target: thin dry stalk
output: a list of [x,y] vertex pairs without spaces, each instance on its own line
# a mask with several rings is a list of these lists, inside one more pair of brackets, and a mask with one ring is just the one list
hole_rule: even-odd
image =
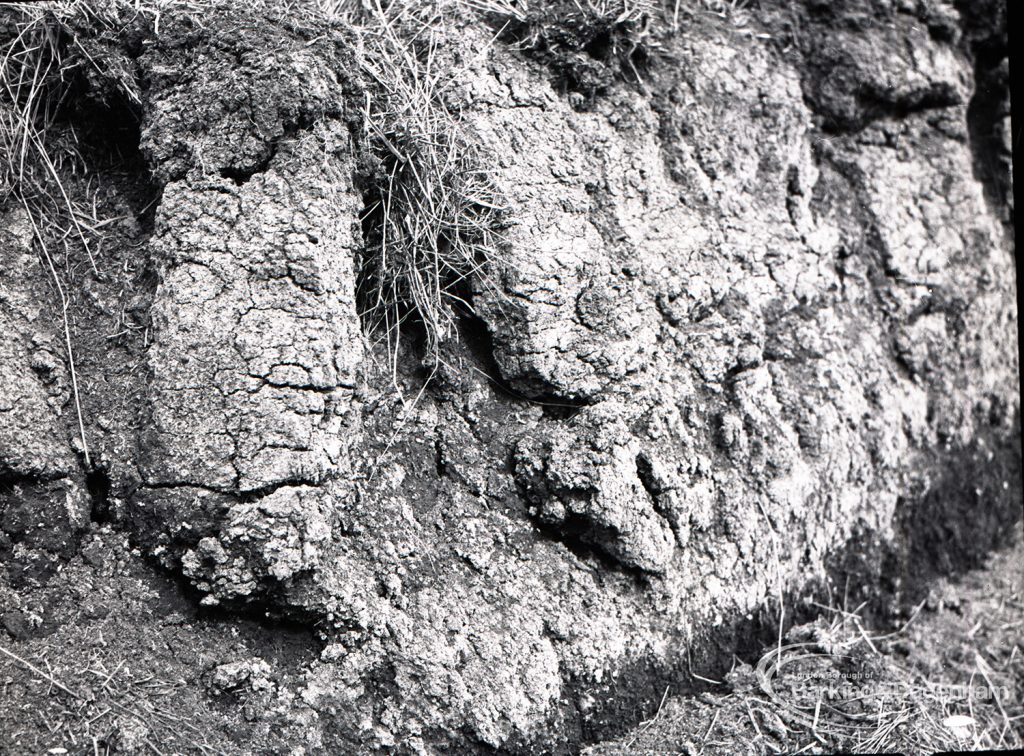
[[14,653],[0,645],[0,652],[36,675],[44,679],[58,689],[77,699],[81,699],[82,696],[69,688],[51,675]]
[[68,314],[70,302],[55,266],[46,245],[46,241],[26,202],[25,207],[36,238],[52,278],[60,300],[69,374],[71,379],[72,389],[84,460],[87,467],[91,467],[91,460],[85,430],[84,416],[81,403],[71,335],[70,323]]

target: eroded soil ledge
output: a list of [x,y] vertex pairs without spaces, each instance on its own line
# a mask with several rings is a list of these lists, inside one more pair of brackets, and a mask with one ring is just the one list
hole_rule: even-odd
[[[637,722],[656,705],[666,682],[686,688],[751,640],[781,589],[790,601],[852,576],[851,590],[895,604],[929,575],[973,566],[1020,525],[1020,428],[1004,13],[996,3],[810,1],[800,4],[762,2],[743,25],[694,5],[625,61],[613,38],[573,49],[573,36],[494,38],[494,19],[454,14],[429,46],[434,71],[450,71],[445,107],[487,166],[503,202],[502,247],[487,279],[462,282],[460,331],[433,365],[417,345],[415,317],[393,361],[360,316],[360,280],[382,159],[362,114],[375,85],[358,63],[358,37],[351,29],[220,4],[200,17],[168,11],[159,26],[92,40],[131,74],[139,102],[97,90],[96,74],[84,74],[62,106],[62,124],[79,132],[85,171],[67,169],[66,190],[110,219],[90,254],[70,243],[59,272],[72,295],[70,327],[90,464],[79,440],[59,307],[27,214],[13,201],[0,208],[0,612],[25,655],[53,640],[77,649],[113,622],[119,636],[105,655],[149,642],[149,659],[244,704],[244,718],[198,689],[186,693],[215,749],[306,749],[306,753],[572,750]],[[177,731],[178,748],[197,747],[198,736]]]

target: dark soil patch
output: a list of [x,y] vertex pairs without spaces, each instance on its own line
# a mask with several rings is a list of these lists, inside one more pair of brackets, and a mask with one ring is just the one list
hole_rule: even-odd
[[[248,705],[269,690],[273,697],[295,686],[300,671],[317,658],[320,646],[311,632],[253,619],[220,616],[201,609],[180,587],[144,563],[123,536],[103,527],[84,536],[81,552],[42,588],[13,592],[0,573],[0,647],[10,653],[0,654],[0,753],[43,753],[61,747],[73,753],[142,753],[148,748],[181,753],[229,753],[284,752],[302,739],[271,715],[272,699],[260,697],[260,712]],[[254,691],[248,682],[228,697],[211,682],[219,664],[265,662],[265,689]],[[77,695],[70,695],[22,662],[28,662]]]

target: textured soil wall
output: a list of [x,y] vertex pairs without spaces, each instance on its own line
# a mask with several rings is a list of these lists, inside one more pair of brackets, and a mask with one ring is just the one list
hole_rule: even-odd
[[[354,749],[570,749],[621,724],[661,690],[651,680],[687,680],[693,658],[714,660],[771,597],[820,585],[835,564],[857,557],[864,592],[926,568],[953,570],[985,554],[1019,517],[1020,474],[1017,328],[1008,163],[1005,23],[995,3],[808,2],[802,5],[762,3],[745,27],[696,9],[648,55],[636,81],[616,76],[596,87],[582,86],[566,50],[512,44],[482,21],[451,26],[435,52],[452,77],[448,108],[488,166],[507,209],[493,286],[470,282],[459,332],[428,384],[413,325],[394,372],[359,314],[370,153],[352,36],[249,12],[213,12],[200,23],[170,13],[151,37],[115,48],[136,76],[142,106],[89,105],[88,86],[66,115],[86,135],[84,155],[113,224],[95,253],[99,274],[70,252],[71,328],[90,462],[86,465],[74,414],[60,315],[25,212],[9,202],[0,222],[0,551],[5,581],[26,591],[59,569],[92,519],[125,531],[146,556],[197,587],[202,604],[281,617],[315,630],[324,644],[276,704],[306,717],[308,748],[334,753]],[[591,66],[608,65],[594,50],[572,53]],[[69,191],[87,193],[86,177],[68,176]]]

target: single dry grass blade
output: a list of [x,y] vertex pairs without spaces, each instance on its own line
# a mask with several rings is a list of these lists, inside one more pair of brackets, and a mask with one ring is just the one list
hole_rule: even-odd
[[0,645],[0,652],[36,675],[44,679],[52,685],[63,692],[77,699],[83,699],[80,694],[72,690],[51,675],[19,656]]

